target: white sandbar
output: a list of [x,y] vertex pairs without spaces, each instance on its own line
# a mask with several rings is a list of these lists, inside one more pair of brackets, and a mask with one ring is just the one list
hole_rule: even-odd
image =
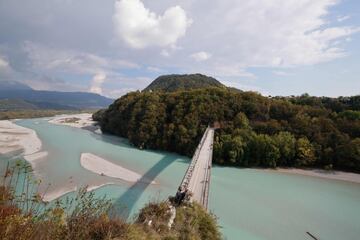
[[292,168],[288,169],[282,168],[275,170],[283,173],[298,174],[299,174],[307,176],[317,177],[335,180],[348,181],[346,182],[360,183],[360,174],[338,171],[330,171],[314,169],[308,170]]
[[50,120],[49,119],[49,123],[60,125],[64,125],[72,127],[81,128],[90,127],[94,127],[96,123],[96,122],[92,120],[92,114],[86,113],[81,113],[83,114],[62,115],[55,116],[55,117]]
[[[77,191],[79,187],[75,186],[65,186],[67,187],[58,188],[53,191],[50,191],[46,193],[42,196],[42,200],[45,202],[50,202],[66,194]],[[87,192],[89,192],[95,190],[104,186],[116,184],[112,182],[108,182],[103,184],[91,185],[87,186]]]
[[20,150],[24,150],[24,154],[25,156],[33,154],[38,152],[41,148],[42,144],[35,131],[31,129],[26,128],[19,126],[12,122],[7,120],[2,120],[0,123],[0,154],[6,154],[15,151]]
[[[115,164],[100,157],[90,153],[82,153],[81,156],[80,162],[83,167],[88,170],[98,174],[100,175],[104,175],[109,177],[116,178],[130,182],[136,182],[140,180],[146,182],[146,179],[144,180],[141,175],[137,173],[125,168]],[[152,184],[156,184],[155,181],[151,181]]]
[[44,151],[40,152],[39,152],[32,154],[24,156],[25,159],[29,162],[35,162],[39,160],[47,157],[48,156],[48,152]]
[[64,187],[56,190],[45,193],[42,197],[42,201],[46,202],[50,202],[68,193],[73,192],[77,190],[77,187],[75,186],[67,186],[69,187]]

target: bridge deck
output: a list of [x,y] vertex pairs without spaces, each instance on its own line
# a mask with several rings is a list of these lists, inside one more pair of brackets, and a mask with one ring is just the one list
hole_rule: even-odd
[[212,160],[213,147],[214,129],[209,127],[207,128],[201,141],[194,155],[191,163],[186,173],[182,183],[182,187],[187,187],[189,191],[193,194],[191,199],[199,203],[207,209],[210,179]]

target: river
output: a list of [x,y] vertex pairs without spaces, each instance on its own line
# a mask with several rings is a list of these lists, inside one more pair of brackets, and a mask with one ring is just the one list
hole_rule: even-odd
[[[360,235],[360,184],[324,179],[313,177],[251,169],[241,169],[213,166],[210,190],[209,208],[219,219],[219,223],[226,239],[262,240],[298,240],[311,239],[305,232],[309,232],[320,239],[329,240],[358,240]],[[91,184],[96,185],[112,182],[112,185],[107,185],[95,190],[97,196],[108,196],[121,211],[123,216],[133,219],[140,208],[150,201],[159,201],[174,193],[182,178],[190,161],[189,158],[166,152],[139,150],[130,146],[126,139],[94,133],[86,130],[51,124],[45,119],[17,120],[18,125],[35,130],[43,143],[42,150],[49,152],[48,156],[36,164],[36,171],[43,182],[43,186],[50,184],[50,190],[60,190],[66,187],[78,187]],[[154,180],[157,184],[133,183],[98,175],[83,168],[80,164],[80,155],[85,152],[94,154],[145,176],[150,180]],[[5,162],[4,155],[0,161]]]

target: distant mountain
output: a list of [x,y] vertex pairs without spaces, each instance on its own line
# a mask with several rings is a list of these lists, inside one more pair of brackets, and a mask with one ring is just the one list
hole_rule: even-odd
[[68,92],[46,91],[40,91],[34,90],[27,86],[21,83],[0,81],[0,100],[4,100],[1,103],[0,111],[5,109],[9,110],[28,109],[42,109],[65,110],[90,109],[104,108],[111,104],[113,100],[97,94],[84,92]]
[[0,81],[0,91],[13,90],[33,90],[32,88],[22,83],[14,81]]
[[0,111],[5,111],[24,110],[35,110],[39,109],[37,106],[25,101],[21,99],[1,99],[0,102]]
[[203,88],[214,87],[225,88],[227,87],[214,78],[205,75],[199,74],[188,74],[186,75],[167,75],[161,76],[154,80],[149,86],[144,89],[144,91],[156,91],[173,92],[179,90],[189,90]]

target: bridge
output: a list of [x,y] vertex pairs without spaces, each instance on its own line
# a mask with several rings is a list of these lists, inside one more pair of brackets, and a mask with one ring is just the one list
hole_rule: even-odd
[[195,201],[202,205],[206,210],[208,207],[208,203],[210,180],[211,174],[212,158],[213,150],[214,128],[208,127],[205,132],[194,154],[191,162],[180,185],[183,189],[187,189],[192,193],[190,199],[191,201]]

